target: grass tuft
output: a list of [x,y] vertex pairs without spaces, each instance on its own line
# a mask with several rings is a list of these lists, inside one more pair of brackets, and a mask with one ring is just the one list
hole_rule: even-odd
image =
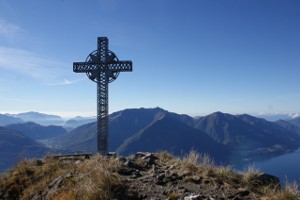
[[227,184],[232,185],[236,185],[240,184],[241,180],[241,175],[236,173],[231,166],[221,166],[216,168],[215,171],[216,178],[220,181],[226,182]]
[[278,200],[299,200],[300,198],[300,193],[298,188],[298,184],[295,182],[293,182],[291,183],[286,180],[285,187],[284,189],[280,190],[278,195]]
[[253,166],[249,166],[247,170],[248,171],[245,171],[242,175],[242,182],[243,182],[242,184],[246,187],[252,190],[257,189],[257,183],[256,178],[263,173],[257,169]]
[[169,194],[168,200],[178,200],[180,198],[180,194],[178,192],[174,191],[173,191],[170,193]]

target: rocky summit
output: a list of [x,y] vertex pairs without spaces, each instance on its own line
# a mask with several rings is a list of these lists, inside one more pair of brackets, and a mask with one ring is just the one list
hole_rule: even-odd
[[205,200],[226,199],[238,200],[241,199],[279,199],[299,199],[300,195],[295,184],[287,184],[286,188],[281,188],[277,177],[260,172],[252,168],[245,172],[241,173],[235,172],[232,168],[223,166],[215,166],[213,162],[208,156],[199,154],[191,150],[189,154],[181,158],[175,157],[165,152],[157,153],[139,153],[126,157],[122,157],[114,155],[109,156],[93,155],[95,156],[85,155],[49,156],[41,160],[29,160],[20,162],[17,166],[10,171],[1,175],[0,180],[0,199],[99,199],[142,200],[166,199],[173,200],[177,199],[188,200],[196,200],[201,199]]

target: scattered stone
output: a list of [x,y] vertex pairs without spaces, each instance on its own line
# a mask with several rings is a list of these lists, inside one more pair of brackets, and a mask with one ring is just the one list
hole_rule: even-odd
[[[192,172],[190,171],[185,171],[181,173],[182,178],[183,177],[190,176],[192,175]],[[169,170],[172,170],[170,167]],[[173,169],[174,169],[174,168],[173,167]]]
[[109,152],[108,151],[107,156],[110,157],[116,158],[117,156],[116,152]]
[[134,160],[130,159],[128,160],[123,164],[127,167],[130,168],[137,168],[138,166]]
[[156,160],[158,159],[155,155],[151,153],[147,153],[146,155],[141,158],[144,162],[145,161],[143,165],[144,168],[149,168],[149,167],[154,165],[156,164],[155,161]]
[[129,176],[133,174],[136,170],[131,168],[122,168],[117,172],[121,175]]
[[202,199],[200,195],[191,195],[187,197],[184,197],[184,200],[201,200]]
[[250,192],[249,190],[242,190],[244,191],[240,191],[234,195],[237,196],[241,196],[242,197],[247,196],[251,193]]
[[155,184],[158,185],[159,185],[163,186],[167,183],[162,180],[156,180]]
[[274,188],[278,188],[279,187],[280,189],[280,181],[278,177],[268,174],[265,173],[255,178],[255,182],[260,186],[270,186]]
[[165,174],[163,173],[159,174],[156,176],[156,179],[161,181],[165,178]]
[[165,173],[169,175],[166,175],[166,180],[172,182],[179,180],[182,180],[182,176],[179,176],[176,172],[172,172],[168,171]]
[[228,196],[228,199],[236,200],[240,200],[244,198],[250,194],[250,191],[248,190],[241,190],[243,191],[238,191],[238,192],[232,195]]
[[144,159],[150,159],[157,160],[158,158],[152,153],[148,153],[143,157],[141,158]]
[[39,159],[37,159],[36,162],[37,166],[41,166],[44,165],[45,162],[43,160]]
[[121,162],[124,163],[127,161],[127,158],[120,156],[121,157],[117,157],[116,160]]
[[74,164],[79,164],[83,161],[80,160],[78,160],[74,162],[76,163]]
[[191,176],[193,177],[189,177],[189,181],[190,181],[196,184],[200,184],[202,182],[203,178],[198,176]]
[[67,178],[74,177],[74,174],[72,173],[68,173],[68,174],[61,176],[57,178],[51,183],[48,185],[48,187],[49,189],[56,188],[60,187],[60,183],[65,179]]
[[[172,165],[168,167],[169,170],[173,170],[177,168],[176,167],[175,165]],[[186,170],[185,172],[187,172]]]
[[143,157],[147,154],[149,153],[142,152],[138,152],[134,155],[134,159],[142,158]]
[[139,170],[135,170],[132,174],[132,178],[138,178],[142,176],[142,175]]

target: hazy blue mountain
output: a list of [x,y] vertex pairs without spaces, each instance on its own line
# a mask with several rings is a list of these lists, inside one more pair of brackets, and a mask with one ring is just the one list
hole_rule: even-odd
[[295,117],[297,118],[294,118],[290,120],[288,120],[288,122],[297,126],[300,127],[300,117]]
[[271,122],[261,118],[256,118],[252,116],[245,114],[243,115],[239,115],[237,116],[245,122],[249,124],[253,127],[255,127],[255,134],[257,134],[258,135],[260,140],[264,142],[265,145],[269,145],[272,146],[276,145],[280,145],[292,148],[296,148],[299,146],[300,142],[300,138],[298,134],[291,129],[289,129],[274,122]]
[[300,116],[300,113],[261,113],[263,114],[253,115],[258,118],[262,118],[267,120],[273,122],[280,120],[284,120],[286,121],[291,120],[296,117],[299,116]]
[[[128,109],[116,112],[110,115],[110,124],[109,147],[110,151],[115,151],[117,147],[123,143],[125,139],[137,132],[151,123],[151,122],[168,111],[159,108],[149,109],[142,109]],[[97,146],[96,132],[97,126],[96,122],[80,126],[66,134],[60,137],[47,141],[47,144],[51,146],[53,145],[65,149],[69,149],[75,151],[81,151],[96,152]]]
[[0,172],[8,169],[15,165],[17,162],[23,159],[28,158],[32,158],[41,157],[43,156],[49,151],[45,146],[26,136],[17,131],[4,127],[0,127]]
[[25,135],[31,138],[36,140],[40,140],[47,139],[59,136],[64,134],[67,133],[66,129],[60,126],[51,125],[47,126],[43,126],[35,123],[33,122],[29,122],[25,123],[13,124],[7,126],[8,128],[21,132]]
[[277,124],[288,130],[292,132],[294,132],[300,135],[300,127],[293,124],[287,121],[281,120],[279,120],[275,122]]
[[215,112],[207,116],[195,120],[195,127],[205,132],[216,141],[223,144],[230,145],[235,145],[243,143],[246,141],[250,141],[254,142],[257,147],[264,146],[271,146],[276,144],[289,145],[295,144],[294,143],[295,138],[297,138],[297,134],[290,131],[274,123],[261,118],[257,118],[247,114],[241,115],[233,115],[219,112]]
[[261,118],[257,118],[249,115],[233,115],[217,112],[195,120],[195,127],[203,131],[216,141],[231,147],[233,149],[232,154],[232,158],[233,160],[242,158],[251,160],[260,159],[285,153],[285,152],[297,149],[300,145],[300,139],[298,134],[279,125]]
[[30,111],[32,112],[27,112],[16,114],[10,114],[10,116],[16,117],[21,119],[26,122],[34,122],[38,124],[45,125],[61,125],[65,122],[64,121],[60,116],[55,115],[51,115],[37,112],[34,112]]
[[[142,108],[140,109],[128,109],[114,113],[110,115],[110,132],[109,139],[110,151],[118,151],[118,153],[123,154],[133,153],[135,151],[147,151],[168,150],[173,153],[179,155],[187,153],[192,149],[211,154],[213,156],[218,160],[224,160],[230,149],[221,144],[219,144],[214,141],[204,133],[192,127],[194,123],[192,118],[186,115],[179,115],[175,113],[171,113],[160,108],[146,109]],[[62,136],[47,141],[47,144],[54,147],[77,152],[96,152],[97,139],[96,134],[97,123],[89,123],[79,127]],[[145,143],[144,137],[145,139],[149,136],[154,138]],[[139,138],[139,142],[136,142],[137,135],[141,135]],[[143,148],[139,148],[138,144],[144,147]],[[159,141],[154,141],[160,137]]]
[[272,122],[274,122],[278,120],[289,120],[293,118],[287,113],[273,113],[267,114],[267,113],[265,114],[255,115],[255,117],[260,118],[262,118]]
[[96,135],[97,123],[95,122],[87,124],[78,127],[67,133],[58,137],[44,141],[42,142],[45,144],[50,147],[63,150],[67,150],[75,152],[91,152],[95,153],[97,148],[97,137]]
[[96,122],[97,118],[95,117],[82,117],[78,116],[74,118],[72,118],[68,120],[64,123],[64,127],[68,127],[73,128],[73,129],[82,125],[87,124],[92,122]]
[[206,133],[213,139],[219,143],[221,143],[227,145],[234,145],[240,143],[246,137],[240,133],[245,133],[247,136],[248,132],[249,126],[245,127],[245,123],[242,122],[242,120],[233,115],[223,113],[219,112],[216,112],[201,118],[195,119],[195,123],[194,127],[201,130]]
[[[218,112],[202,117],[196,118],[192,118],[186,115],[181,115],[169,112],[160,108],[147,109],[141,108],[139,109],[128,109],[117,112],[110,115],[109,151],[117,151],[122,154],[128,154],[137,151],[146,151],[168,150],[175,154],[184,153],[192,148],[209,153],[218,159],[221,157],[226,158],[230,157],[231,161],[242,159],[254,160],[281,154],[285,152],[294,150],[300,146],[300,142],[299,135],[292,130],[275,123],[248,115],[232,115]],[[96,132],[97,124],[95,122],[83,125],[62,136],[51,139],[47,141],[47,145],[58,147],[62,149],[75,151],[96,152],[96,147],[97,143]],[[224,157],[224,152],[229,155]]]
[[179,120],[178,121],[178,116],[170,113],[167,113],[162,116],[154,121],[146,127],[128,138],[124,142],[120,147],[116,150],[118,154],[127,155],[132,154],[139,151],[151,152],[162,151],[167,151],[179,156],[187,153],[191,150],[195,150],[202,153],[206,153],[210,155],[217,161],[224,159],[228,156],[229,152],[229,148],[227,148],[223,145],[219,144],[212,139],[206,134],[201,131],[190,126]]
[[158,108],[144,109],[146,108],[134,109],[128,109],[113,113],[110,117],[110,150],[115,151],[124,141],[124,140],[146,127],[154,121],[160,118],[167,113],[171,115],[176,119],[187,124],[192,125],[194,119],[186,115],[180,115],[175,113],[171,113],[163,109],[156,107]]
[[22,119],[16,117],[5,115],[7,114],[0,114],[0,126],[4,126],[10,124],[18,123],[22,123],[23,122]]

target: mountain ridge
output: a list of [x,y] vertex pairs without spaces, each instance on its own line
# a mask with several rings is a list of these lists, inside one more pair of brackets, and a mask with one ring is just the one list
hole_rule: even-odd
[[[194,118],[184,114],[179,114],[157,107],[155,108],[135,108],[127,109],[115,112],[110,115],[109,151],[116,151],[122,154],[136,153],[134,151],[146,151],[163,150],[170,151],[178,155],[184,153],[194,148],[198,151],[210,154],[218,161],[222,160],[222,157],[229,158],[224,162],[233,163],[238,160],[253,161],[272,157],[293,151],[300,146],[299,141],[300,132],[298,127],[287,122],[272,122],[246,114],[238,115],[223,113],[219,111],[206,116]],[[97,122],[91,122],[80,126],[68,132],[53,138],[34,138],[37,139],[44,139],[43,144],[57,151],[84,153],[97,153],[97,137],[96,133],[97,127]],[[228,153],[228,156],[220,156],[223,152]],[[19,131],[26,131],[22,127]],[[213,145],[217,148],[208,148]],[[208,144],[212,144],[208,147],[204,141]],[[80,120],[85,118],[76,118]]]
[[33,122],[37,123],[41,125],[50,125],[59,124],[63,124],[64,121],[63,118],[57,115],[47,114],[38,112],[30,111],[28,112],[23,112],[16,114],[8,114],[8,113],[5,115],[9,116],[22,119],[25,122]]
[[12,124],[5,126],[7,127],[14,130],[21,132],[25,135],[31,138],[36,140],[40,140],[47,139],[59,136],[67,133],[67,130],[60,126],[51,125],[43,126],[33,122],[23,122],[25,123]]
[[[138,109],[127,109],[110,114],[110,120],[109,151],[117,151],[118,153],[127,155],[136,151],[144,151],[165,150],[172,151],[172,147],[178,155],[180,151],[177,147],[184,149],[184,153],[196,145],[198,149],[202,151],[201,148],[194,143],[186,141],[197,132],[199,138],[202,133],[210,137],[207,140],[213,139],[217,144],[213,146],[226,146],[230,153],[228,162],[233,162],[232,158],[251,160],[252,157],[256,159],[279,155],[294,150],[300,146],[299,134],[294,133],[292,129],[288,129],[273,122],[268,121],[262,118],[257,118],[248,114],[238,115],[233,115],[226,113],[216,112],[206,116],[197,118],[193,118],[187,115],[181,115],[158,108],[151,108],[149,109],[142,108]],[[64,149],[70,148],[75,151],[83,150],[90,152],[96,152],[96,122],[77,128],[62,137],[52,140],[52,144],[58,143]],[[190,144],[190,148],[179,146],[180,142]],[[173,141],[166,145],[168,141],[161,142],[159,139]],[[197,142],[205,147],[198,138]],[[211,148],[211,154],[216,155]],[[185,131],[186,137],[181,136]],[[222,153],[221,147],[218,153]],[[162,125],[166,121],[170,122]],[[155,142],[154,137],[159,142]],[[174,139],[182,137],[179,140]],[[161,125],[161,129],[157,128]],[[162,145],[160,148],[158,143]]]
[[[125,140],[122,145],[117,148],[116,152],[122,155],[130,155],[140,151],[154,152],[159,151],[166,151],[178,156],[185,152],[188,152],[192,150],[205,154],[209,154],[218,161],[230,150],[222,145],[215,142],[211,138],[201,131],[194,128],[188,125],[181,121],[178,121],[178,118],[171,113],[166,113],[159,118],[158,118],[150,124]],[[224,153],[220,156],[220,149]],[[172,124],[173,128],[169,128],[170,124]]]
[[[1,124],[1,117],[12,117],[23,120],[21,121],[24,122],[34,122],[39,124],[35,119],[39,115],[43,118],[49,117],[53,119],[58,119],[58,121],[51,122],[51,124],[48,122],[45,124],[40,124],[42,125],[61,125],[72,128],[75,128],[79,126],[84,124],[84,121],[89,121],[85,123],[89,123],[93,121],[93,120],[96,121],[96,117],[94,116],[87,117],[77,116],[69,118],[66,119],[58,115],[44,113],[33,111],[29,111],[27,112],[23,112],[16,114],[12,114],[8,113],[2,114],[0,112],[0,126]],[[268,121],[274,122],[279,120],[283,120],[288,121],[292,123],[297,123],[294,125],[300,126],[300,113],[285,113],[279,114],[281,113],[267,113],[263,114],[259,113],[260,114],[254,114],[250,116],[254,116],[257,118],[262,118],[267,120]],[[146,108],[140,107],[142,108],[132,108],[124,109],[123,111],[135,109],[159,109],[163,110],[165,109],[159,107],[153,108]],[[204,117],[203,115],[201,116],[197,116],[193,117],[185,114],[181,114],[195,119],[198,118]],[[119,111],[109,114],[112,115],[116,113],[121,111]],[[20,119],[25,117],[25,120]],[[238,115],[242,115],[240,114],[235,114]],[[17,116],[21,116],[21,118],[19,117]],[[67,122],[70,121],[72,122]],[[74,123],[73,125],[71,124]]]
[[4,126],[6,125],[18,123],[22,123],[23,121],[22,119],[15,117],[4,114],[0,114],[0,126]]

